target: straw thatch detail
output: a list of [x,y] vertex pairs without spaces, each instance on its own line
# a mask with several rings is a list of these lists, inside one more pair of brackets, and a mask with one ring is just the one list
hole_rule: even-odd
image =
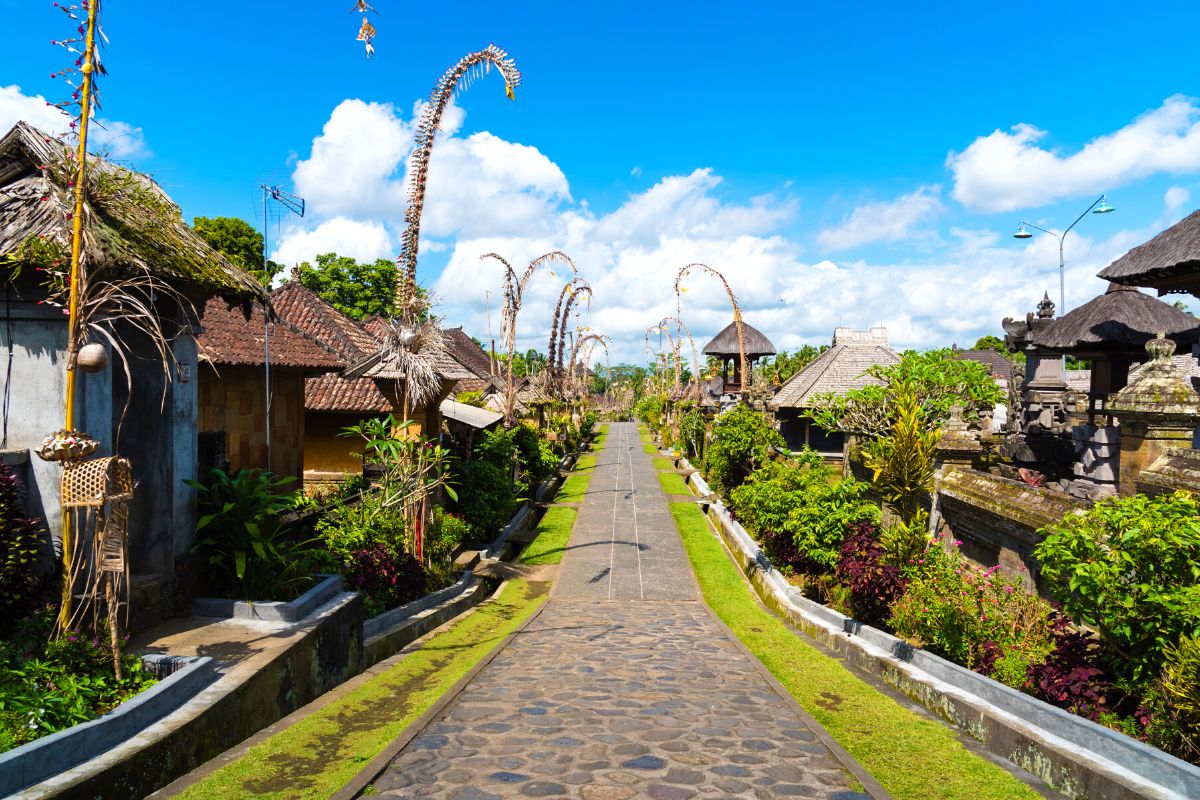
[[[734,356],[739,354],[738,332],[736,322],[732,322],[703,347],[702,352],[707,355],[715,355]],[[742,326],[746,359],[754,359],[775,354],[776,350],[772,342],[761,332],[749,324],[743,321]]]
[[1161,331],[1184,349],[1200,339],[1200,320],[1132,287],[1111,282],[1107,291],[1048,325],[1035,335],[1034,346],[1057,352],[1100,353],[1127,351],[1139,355],[1148,341]]
[[[1146,242],[1132,249],[1098,274],[1100,278],[1126,285],[1160,288],[1160,294],[1171,288],[1188,288],[1181,281],[1200,286],[1200,209]],[[1178,286],[1168,285],[1178,282]]]
[[[266,292],[257,281],[214,250],[185,223],[179,209],[151,178],[94,156],[89,158],[87,201],[84,212],[81,261],[92,276],[123,277],[147,275],[190,289],[232,297],[253,297],[265,301]],[[35,263],[32,253],[55,249],[69,254],[73,209],[71,185],[74,166],[65,143],[21,121],[0,140],[0,256],[12,256]]]

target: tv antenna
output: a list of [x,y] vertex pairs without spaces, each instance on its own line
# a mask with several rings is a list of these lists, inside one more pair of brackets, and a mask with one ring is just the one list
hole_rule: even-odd
[[[277,185],[268,185],[264,183],[259,186],[262,192],[263,251],[263,268],[266,275],[268,268],[268,223],[272,206],[270,201],[275,201],[279,216],[291,213],[303,218],[305,211],[305,200],[284,190]],[[265,362],[265,389],[266,419],[265,426],[266,470],[271,472],[271,409],[272,403],[270,373],[270,328],[273,311],[268,304],[265,315],[264,330]]]

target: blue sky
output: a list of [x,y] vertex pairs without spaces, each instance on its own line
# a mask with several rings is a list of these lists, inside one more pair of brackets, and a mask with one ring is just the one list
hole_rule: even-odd
[[[1118,213],[1086,219],[1067,241],[1069,308],[1103,290],[1093,274],[1118,255],[1194,209],[1200,193],[1200,90],[1190,56],[1200,11],[1190,3],[819,4],[622,3],[418,4],[376,0],[376,58],[364,59],[350,0],[148,5],[106,0],[104,117],[117,135],[111,151],[158,178],[187,215],[239,215],[254,222],[253,185],[268,172],[309,197],[311,217],[271,233],[289,262],[331,247],[363,257],[394,254],[413,106],[459,56],[493,41],[511,51],[525,77],[513,103],[494,74],[461,94],[435,155],[420,276],[439,294],[446,319],[482,335],[499,278],[477,255],[495,249],[518,263],[560,246],[571,254],[596,291],[589,323],[614,338],[614,357],[641,358],[641,331],[675,308],[670,284],[679,265],[701,259],[726,273],[752,321],[783,347],[827,341],[834,325],[885,324],[903,347],[966,343],[1030,309],[1046,288],[1057,294],[1057,245],[1046,236],[1020,243],[1009,236],[1020,219],[1062,228],[1105,190]],[[65,89],[47,76],[70,60],[48,40],[69,35],[69,21],[47,1],[0,0],[6,43],[0,55],[0,126],[45,112],[36,97],[61,98]],[[684,317],[699,338],[714,333],[730,315],[715,287],[697,278],[684,300]],[[539,346],[560,281],[547,275],[534,282],[523,317],[526,345]]]

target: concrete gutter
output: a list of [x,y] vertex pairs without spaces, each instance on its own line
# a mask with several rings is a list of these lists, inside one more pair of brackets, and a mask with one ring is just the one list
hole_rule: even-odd
[[455,584],[425,597],[372,618],[364,622],[364,664],[370,667],[385,660],[422,636],[458,616],[487,599],[496,582],[483,579],[466,571]]
[[213,659],[206,657],[175,657],[153,654],[142,656],[143,664],[159,675],[159,682],[149,689],[127,700],[100,718],[77,725],[0,754],[0,796],[8,796],[34,785],[97,756],[118,742],[128,739],[182,706],[217,678]]
[[[1046,781],[1053,788],[1073,798],[1144,798],[1156,800],[1186,800],[1200,798],[1200,768],[1134,739],[1053,706],[982,675],[952,663],[804,597],[783,576],[723,504],[716,500],[706,508],[710,520],[762,600],[815,639],[846,657],[855,666],[876,675],[984,744],[990,751],[1017,764]],[[698,472],[687,478],[699,496],[711,495],[711,490]],[[685,458],[679,462],[691,469]]]

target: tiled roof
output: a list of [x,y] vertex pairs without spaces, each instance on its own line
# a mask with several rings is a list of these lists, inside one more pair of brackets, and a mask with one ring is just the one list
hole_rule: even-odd
[[491,376],[491,362],[487,353],[464,331],[462,327],[446,329],[443,331],[447,347],[451,355],[478,378],[486,379]]
[[994,350],[959,350],[954,352],[954,358],[974,361],[984,364],[989,370],[992,377],[1006,380],[1010,379],[1013,371],[1012,363],[1002,354]]
[[786,382],[771,402],[771,406],[777,408],[807,408],[813,396],[830,392],[843,395],[849,390],[880,382],[864,373],[869,367],[898,363],[900,359],[898,353],[885,344],[874,343],[868,340],[853,340],[845,341],[835,338],[835,344]]
[[[264,337],[266,314],[264,307],[257,303],[249,303],[250,317],[246,316],[241,305],[230,305],[221,298],[213,297],[203,307],[202,332],[197,338],[201,359],[217,365],[265,365],[266,342]],[[340,370],[344,363],[335,351],[282,320],[270,324],[270,362],[272,366],[331,370]]]
[[297,280],[291,280],[271,292],[272,303],[279,316],[305,333],[318,339],[338,352],[347,365],[361,360],[379,351],[380,345],[376,338],[314,293]]
[[305,383],[305,410],[313,411],[380,413],[387,413],[394,410],[392,403],[380,390],[375,381],[371,378],[345,379],[335,374],[327,374],[307,379]]

